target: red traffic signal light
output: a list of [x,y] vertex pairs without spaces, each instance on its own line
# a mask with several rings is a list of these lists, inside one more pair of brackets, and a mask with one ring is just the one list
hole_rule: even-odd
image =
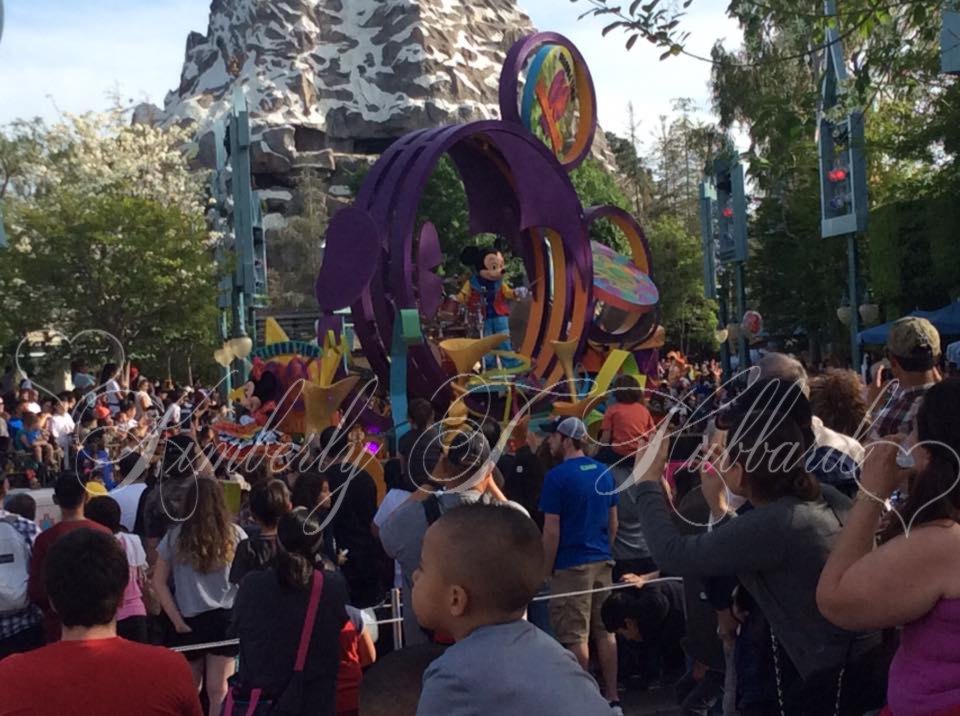
[[842,182],[846,180],[848,176],[847,170],[842,168],[837,169],[833,170],[828,173],[828,178],[831,182],[838,183]]
[[722,210],[722,216],[728,219],[734,217],[734,212],[731,207],[727,207]]

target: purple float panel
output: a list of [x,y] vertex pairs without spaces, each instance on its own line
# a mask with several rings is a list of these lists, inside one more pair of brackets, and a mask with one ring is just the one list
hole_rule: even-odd
[[332,312],[349,306],[357,301],[367,289],[376,271],[377,257],[382,240],[381,231],[367,212],[353,207],[346,207],[336,213],[330,223],[327,231],[324,261],[315,284],[315,293],[320,309],[325,312]]
[[352,306],[352,311],[355,331],[370,365],[381,381],[389,382],[389,352],[392,339],[392,323],[395,312],[384,291],[383,277],[387,255],[386,217],[378,217],[371,212],[379,204],[376,200],[386,181],[402,180],[407,148],[428,130],[421,130],[409,134],[393,143],[368,172],[359,191],[355,206],[368,210],[381,231],[380,257],[376,262],[376,271],[361,299]]
[[658,371],[659,359],[660,353],[658,349],[645,349],[632,352],[636,361],[640,374],[647,376],[648,381],[648,385],[655,384],[659,378]]
[[590,98],[588,108],[580,107],[581,117],[588,113],[587,141],[581,151],[566,165],[568,169],[574,169],[589,155],[597,128],[597,105],[595,88],[587,65],[582,55],[573,43],[562,34],[548,32],[534,34],[518,41],[507,54],[500,78],[499,93],[500,112],[504,122],[523,126],[520,114],[519,102],[520,94],[520,74],[528,60],[544,45],[558,45],[569,51],[575,62],[582,70],[587,81]]
[[[391,249],[390,292],[397,300],[400,307],[412,307],[408,302],[412,297],[404,265],[396,263],[396,256],[399,251],[405,260],[410,254],[406,246],[416,214],[416,208],[422,189],[440,156],[457,143],[481,134],[501,156],[510,175],[504,179],[515,188],[521,212],[520,229],[536,226],[552,228],[561,238],[568,267],[567,276],[571,284],[577,280],[589,299],[592,274],[592,260],[578,197],[566,173],[543,144],[521,128],[494,122],[479,122],[459,127],[437,130],[435,142],[431,136],[430,146],[419,154],[401,189],[405,199],[413,187],[419,188],[410,201],[396,201],[397,208],[388,232]],[[564,326],[572,319],[572,299],[565,307]],[[476,190],[470,183],[466,187],[468,195]],[[591,311],[591,301],[587,300],[585,310]],[[582,345],[586,339],[585,330],[580,337]]]
[[[389,375],[389,360],[383,335],[390,335],[392,319],[385,309],[430,308],[419,304],[414,279],[414,240],[416,212],[424,187],[440,156],[450,151],[463,161],[465,184],[477,225],[500,227],[506,236],[517,236],[527,225],[553,228],[562,238],[570,282],[590,284],[592,261],[578,198],[567,176],[545,146],[521,128],[494,122],[481,122],[470,125],[425,131],[396,143],[375,166],[360,192],[364,206],[380,230],[386,252],[360,301],[354,304],[357,332],[371,365],[384,380]],[[425,351],[412,351],[417,370],[410,375],[420,388],[442,384],[447,376],[427,346]],[[502,188],[516,187],[517,194],[504,213],[504,191],[486,188],[492,184]],[[490,144],[491,156],[478,152],[477,135]],[[525,247],[528,265],[532,265],[532,250],[546,251],[544,247]],[[512,207],[520,207],[520,227]],[[476,157],[472,162],[463,158],[472,155]],[[493,215],[484,215],[485,207]]]
[[426,222],[421,228],[417,244],[417,257],[416,270],[418,299],[422,316],[431,319],[436,315],[443,301],[443,281],[434,271],[442,265],[443,258],[438,235],[436,227],[430,222]]
[[[592,255],[582,207],[563,166],[547,146],[519,124],[519,74],[528,58],[545,44],[566,47],[577,66],[581,117],[587,120],[580,128],[574,145],[579,154],[565,159],[568,169],[586,158],[596,129],[596,97],[585,61],[568,39],[548,32],[521,41],[510,52],[501,78],[500,95],[505,122],[488,121],[410,133],[393,144],[368,173],[355,204],[358,213],[346,216],[333,231],[331,264],[320,275],[332,276],[351,267],[355,272],[361,255],[370,262],[354,275],[343,278],[343,291],[338,295],[318,281],[318,299],[326,311],[350,299],[356,332],[372,368],[382,380],[389,380],[389,354],[394,317],[399,309],[417,308],[422,316],[434,315],[442,298],[442,283],[432,270],[441,262],[440,237],[427,226],[417,235],[417,209],[429,176],[442,156],[449,153],[463,179],[469,204],[471,227],[475,232],[490,231],[506,236],[523,260],[531,280],[549,281],[548,249],[536,229],[550,229],[561,238],[567,283],[567,301],[562,307],[547,299],[534,352],[535,359],[547,338],[546,329],[562,310],[561,338],[567,338],[567,326],[575,319],[588,326],[593,310],[592,285]],[[410,348],[410,392],[428,396],[446,381],[446,374],[427,342]],[[365,234],[358,247],[347,246],[344,238],[351,230]],[[535,277],[535,259],[539,252],[547,273]],[[586,315],[572,316],[577,295]],[[586,343],[587,329],[579,337],[581,351]]]
[[490,149],[485,150],[478,141],[472,139],[457,143],[447,152],[455,165],[465,187],[470,187],[467,196],[471,234],[490,233],[506,236],[516,235],[520,214],[515,193],[510,184],[510,177],[502,157],[492,156]]

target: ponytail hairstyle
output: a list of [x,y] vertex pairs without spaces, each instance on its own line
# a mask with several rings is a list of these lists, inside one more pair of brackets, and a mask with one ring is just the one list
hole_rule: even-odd
[[309,589],[312,581],[316,563],[323,543],[323,533],[320,520],[314,515],[316,511],[305,507],[298,507],[282,516],[278,524],[278,538],[282,549],[277,552],[275,566],[278,582],[288,589],[305,591]]
[[900,511],[902,521],[893,519],[883,537],[889,539],[902,533],[904,524],[920,525],[937,520],[946,519],[960,522],[960,464],[957,459],[960,454],[960,413],[956,410],[960,401],[960,378],[950,378],[931,387],[925,394],[917,414],[916,423],[918,441],[929,455],[929,461],[925,469],[916,475],[910,488],[906,505]]
[[744,472],[744,481],[751,495],[765,502],[772,502],[784,497],[792,497],[805,501],[813,501],[819,499],[821,492],[818,480],[806,471],[807,453],[811,446],[805,432],[790,415],[782,412],[748,412],[730,434],[731,442],[727,449],[730,460],[741,465]]

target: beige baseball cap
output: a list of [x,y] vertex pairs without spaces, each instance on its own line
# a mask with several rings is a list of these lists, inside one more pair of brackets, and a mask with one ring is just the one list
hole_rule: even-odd
[[886,346],[891,355],[906,358],[924,354],[929,351],[935,357],[939,357],[941,352],[940,336],[937,330],[927,319],[919,317],[906,317],[895,321],[889,333]]

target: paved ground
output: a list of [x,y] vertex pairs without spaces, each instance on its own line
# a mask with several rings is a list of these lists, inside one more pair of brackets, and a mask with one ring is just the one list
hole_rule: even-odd
[[625,716],[680,716],[680,711],[676,704],[672,692],[660,690],[653,690],[642,692],[630,692],[623,695],[623,702]]

